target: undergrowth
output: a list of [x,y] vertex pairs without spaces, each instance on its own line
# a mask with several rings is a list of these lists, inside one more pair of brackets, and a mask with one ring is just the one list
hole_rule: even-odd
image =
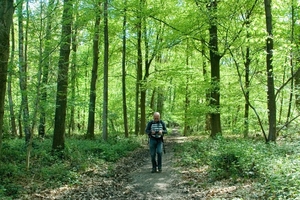
[[226,179],[234,182],[252,179],[255,183],[254,186],[257,192],[261,193],[265,199],[296,199],[300,197],[300,170],[300,148],[299,141],[280,141],[276,144],[272,143],[267,144],[262,141],[247,140],[242,138],[230,138],[226,139],[221,137],[215,140],[206,138],[207,139],[199,139],[184,143],[178,146],[175,151],[180,160],[179,165],[186,167],[192,168],[208,167],[207,173],[208,178],[212,182]]
[[56,154],[51,151],[52,143],[52,139],[38,140],[34,140],[33,147],[31,154],[30,165],[30,169],[26,171],[26,148],[23,139],[16,139],[4,141],[2,151],[2,157],[0,163],[0,199],[10,199],[19,198],[22,194],[27,193],[34,192],[34,190],[38,190],[41,185],[45,188],[53,188],[65,185],[80,184],[79,180],[80,175],[90,168],[96,168],[101,169],[102,165],[115,162],[140,146],[140,138],[131,138],[115,137],[106,142],[99,140],[82,140],[68,138],[66,142],[64,151],[59,154]]

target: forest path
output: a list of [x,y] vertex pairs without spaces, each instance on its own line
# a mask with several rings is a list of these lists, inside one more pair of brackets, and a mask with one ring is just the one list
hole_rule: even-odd
[[176,165],[179,161],[174,152],[174,148],[179,144],[188,140],[192,140],[192,137],[180,137],[177,129],[173,129],[166,137],[166,154],[163,154],[163,171],[160,173],[151,173],[151,163],[148,144],[145,143],[143,147],[136,150],[129,155],[110,165],[98,165],[81,175],[78,181],[80,183],[73,186],[64,186],[59,188],[42,190],[20,198],[22,200],[26,199],[31,200],[101,200],[158,200],[162,199],[167,200],[183,200],[194,199],[199,200],[222,199],[259,199],[261,191],[252,190],[252,180],[234,183],[229,180],[213,181],[212,183],[208,178],[205,166],[196,168],[191,167],[181,167]]
[[[180,137],[177,129],[173,129],[171,133],[165,137],[166,143],[165,147],[167,153],[163,154],[162,161],[163,169],[161,173],[151,173],[151,165],[150,154],[146,157],[140,167],[133,171],[129,175],[129,180],[127,188],[134,194],[130,195],[136,199],[155,200],[160,199],[168,200],[181,199],[185,199],[186,194],[184,194],[184,190],[177,186],[181,178],[177,170],[176,165],[176,160],[174,156],[174,148],[177,143],[182,142],[187,138],[183,137]],[[147,152],[149,150],[147,145]]]

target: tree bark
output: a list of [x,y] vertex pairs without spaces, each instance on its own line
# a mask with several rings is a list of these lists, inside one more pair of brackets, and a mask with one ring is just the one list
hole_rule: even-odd
[[[27,68],[26,53],[25,53],[24,54],[24,49],[25,45],[24,44],[24,37],[23,16],[23,0],[19,2],[18,12],[18,16],[19,36],[19,65],[19,84],[21,92],[21,107],[22,115],[23,119],[22,119],[25,136],[25,143],[28,144],[30,140],[31,136],[31,131],[29,123],[29,109],[28,104],[27,83]],[[25,48],[25,52],[26,52],[26,49],[27,48]]]
[[6,89],[7,75],[8,62],[9,54],[9,47],[10,29],[12,22],[12,18],[14,10],[13,5],[13,0],[1,0],[0,3],[0,158],[2,154],[2,135],[4,116],[4,106]]
[[[12,95],[12,80],[14,64],[13,59],[14,61],[15,51],[15,36],[14,27],[12,27],[11,30],[11,46],[12,44],[10,59],[8,72],[7,87],[8,99],[10,114],[10,121],[12,134],[15,138],[17,136],[17,132],[16,117],[14,109],[14,101]],[[11,20],[13,21],[13,19]],[[13,22],[11,23],[13,24]]]
[[46,26],[45,45],[43,54],[42,65],[42,74],[41,93],[40,114],[38,133],[40,137],[44,137],[45,135],[46,114],[47,102],[47,88],[49,71],[50,59],[51,45],[50,47],[49,41],[51,40],[52,20],[52,15],[54,4],[54,0],[50,0],[47,9],[47,19]]
[[71,41],[71,36],[72,14],[72,0],[64,0],[64,4],[62,20],[62,27],[61,40],[60,53],[58,65],[57,93],[56,96],[56,105],[55,118],[54,131],[52,147],[53,150],[63,150],[65,146],[65,122],[66,118],[67,100],[68,78],[68,71],[70,51]]
[[124,0],[124,4],[125,6],[124,10],[123,23],[123,28],[122,49],[122,92],[123,110],[123,117],[124,129],[124,133],[126,138],[129,137],[128,124],[127,113],[127,109],[126,90],[126,37],[127,19],[127,13],[126,15],[127,10],[126,8],[127,4],[127,0]]
[[272,62],[273,56],[273,44],[272,25],[272,21],[271,4],[271,0],[264,0],[265,7],[266,23],[266,27],[268,35],[266,41],[266,47],[267,53],[266,57],[267,79],[267,89],[268,87],[267,94],[268,114],[269,126],[269,130],[268,141],[275,141],[277,137],[276,128],[276,104],[275,100],[274,83],[274,75]]
[[209,43],[210,53],[211,75],[211,96],[210,105],[213,110],[211,113],[211,134],[210,136],[214,138],[215,137],[219,134],[222,134],[221,128],[220,109],[220,62],[221,56],[219,55],[218,48],[218,37],[217,18],[215,17],[215,13],[217,9],[217,1],[215,0],[208,5],[209,12],[211,13],[211,17],[209,31],[209,37],[210,35]]
[[96,95],[96,87],[98,70],[99,58],[99,47],[100,27],[100,13],[101,15],[100,8],[100,2],[96,7],[96,17],[94,29],[95,29],[93,44],[93,64],[91,81],[90,86],[90,93],[89,108],[88,125],[87,129],[87,133],[86,135],[88,139],[92,139],[95,137],[94,130],[95,123]]
[[137,76],[136,85],[135,110],[135,135],[138,135],[140,131],[144,131],[145,130],[140,130],[140,125],[141,121],[139,117],[139,112],[140,108],[139,104],[141,103],[140,96],[141,85],[142,77],[142,34],[142,16],[141,12],[142,6],[142,0],[140,0],[139,6],[138,17],[138,21],[136,26],[137,28]]
[[108,113],[108,74],[109,54],[109,46],[108,19],[108,0],[105,0],[104,3],[104,73],[103,96],[103,129],[102,136],[104,141],[107,141],[108,137]]

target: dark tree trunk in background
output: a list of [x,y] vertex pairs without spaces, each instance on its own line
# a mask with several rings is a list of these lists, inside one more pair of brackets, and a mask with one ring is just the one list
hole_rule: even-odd
[[108,0],[105,0],[104,3],[104,72],[103,77],[104,75],[103,94],[103,128],[102,137],[104,141],[107,141],[108,137],[108,93],[108,74],[109,54],[109,46],[108,19]]
[[214,110],[211,114],[211,137],[215,138],[218,134],[222,134],[221,128],[220,109],[220,62],[221,56],[219,55],[218,48],[218,36],[217,19],[215,16],[215,14],[217,10],[217,1],[215,0],[208,5],[208,8],[211,16],[209,31],[209,37],[210,35],[209,42],[210,53],[211,75],[211,96],[210,105],[213,110]]
[[46,114],[47,102],[47,88],[49,72],[50,59],[51,47],[49,43],[51,39],[52,21],[52,15],[54,4],[54,0],[50,0],[47,9],[47,18],[46,27],[45,44],[43,56],[42,65],[42,80],[41,93],[40,114],[38,133],[40,137],[44,137],[45,135]]
[[100,3],[96,7],[96,17],[94,29],[95,29],[93,44],[93,64],[91,80],[90,87],[90,92],[89,109],[88,124],[87,129],[87,133],[86,135],[88,139],[93,139],[95,136],[94,131],[95,123],[95,119],[96,99],[96,87],[98,70],[99,60],[99,47],[100,27],[100,16],[101,12]]
[[71,36],[72,14],[72,0],[64,0],[64,4],[62,20],[62,27],[61,40],[60,53],[58,65],[58,73],[57,86],[56,103],[55,118],[54,131],[52,147],[53,150],[60,150],[64,149],[65,145],[65,124],[66,118],[67,100],[68,78],[68,71],[71,41]]
[[21,94],[21,103],[22,119],[25,136],[25,144],[29,143],[31,136],[31,131],[29,123],[29,113],[27,84],[27,69],[26,52],[25,54],[26,49],[26,47],[24,51],[25,44],[24,46],[24,37],[23,18],[23,0],[19,1],[18,10],[18,16],[19,36],[19,52],[18,50],[19,56],[19,64],[18,62],[19,70],[19,82]]
[[[69,116],[68,133],[69,137],[72,134],[75,129],[76,126],[75,121],[76,93],[77,72],[77,52],[78,46],[77,41],[78,27],[76,21],[74,26],[73,24],[72,33],[72,43],[71,52],[72,58],[70,74],[71,78],[70,76],[71,96],[69,102],[71,102],[69,107],[70,112]],[[79,121],[77,125],[77,126],[80,131],[80,129],[81,125]],[[77,120],[80,121],[80,116],[78,112],[78,116]]]
[[250,56],[250,47],[247,47],[246,50],[246,54],[245,71],[245,98],[246,98],[244,114],[244,128],[243,133],[245,138],[248,137],[249,129],[249,103],[250,95],[249,91],[250,83],[249,77],[250,69],[250,61],[251,63]]
[[0,158],[2,154],[2,135],[4,116],[4,106],[6,89],[7,75],[8,64],[9,52],[9,45],[10,27],[12,23],[12,18],[14,10],[13,5],[13,0],[1,0],[0,3]]
[[[7,90],[8,94],[8,99],[10,114],[10,121],[12,134],[13,136],[17,136],[17,131],[16,118],[14,108],[14,103],[12,95],[12,77],[14,73],[14,62],[13,62],[15,54],[15,34],[13,26],[11,29],[11,38],[12,36],[11,43],[12,47],[11,49],[11,53],[8,72]],[[13,25],[13,22],[12,23]]]
[[266,27],[268,35],[267,39],[266,40],[266,47],[267,53],[266,57],[267,73],[267,84],[268,92],[267,90],[268,109],[269,129],[268,141],[275,141],[277,137],[276,128],[276,103],[275,99],[274,82],[274,75],[272,62],[273,56],[273,44],[272,25],[272,21],[271,4],[271,0],[264,0],[265,7],[266,23]]
[[127,109],[126,90],[126,36],[127,18],[127,13],[126,15],[127,10],[126,8],[127,4],[127,0],[125,0],[124,2],[125,8],[124,8],[123,27],[123,36],[122,40],[123,44],[122,49],[122,91],[123,109],[123,115],[124,127],[124,131],[125,137],[129,137],[129,132],[127,114]]
[[137,15],[138,21],[136,25],[137,29],[137,72],[136,89],[135,108],[135,135],[136,135],[145,130],[139,130],[141,121],[139,117],[139,113],[140,107],[139,103],[141,102],[140,98],[140,94],[142,77],[142,33],[142,13],[141,15],[142,9],[142,0],[140,0],[139,5],[139,10]]

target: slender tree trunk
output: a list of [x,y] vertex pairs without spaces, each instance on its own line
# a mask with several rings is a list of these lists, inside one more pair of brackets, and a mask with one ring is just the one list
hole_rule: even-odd
[[[251,61],[250,54],[250,48],[247,44],[246,50],[245,65],[244,63],[245,71],[245,102],[244,109],[245,107],[244,114],[244,128],[243,132],[244,138],[248,137],[249,129],[249,111],[250,107],[249,103],[250,97],[249,89],[250,85],[250,78],[249,80],[250,72],[250,65]],[[246,19],[247,20],[246,25],[247,29],[250,25],[250,20],[248,15]],[[250,33],[247,31],[246,35],[247,39],[250,39]]]
[[[292,5],[291,9],[291,18],[292,22],[291,27],[291,44],[294,44],[295,42],[295,26],[297,26],[296,22],[297,22],[295,10],[296,9],[294,0],[292,0],[291,5]],[[287,125],[289,122],[291,115],[292,106],[294,90],[294,79],[292,79],[290,85],[290,92],[288,105],[288,110],[285,124]],[[295,64],[297,61],[293,55],[295,53],[291,52],[290,54],[290,58],[291,74],[292,76],[294,74]]]
[[29,122],[29,109],[28,104],[27,83],[27,66],[25,54],[26,50],[26,47],[24,53],[24,46],[25,48],[24,41],[23,18],[23,0],[19,1],[18,11],[18,15],[19,35],[19,82],[21,93],[21,106],[23,121],[22,119],[24,129],[25,137],[25,143],[28,144],[30,140],[31,136],[31,132]]
[[71,41],[71,36],[72,14],[72,0],[64,0],[64,4],[62,20],[62,27],[61,40],[62,40],[60,48],[60,55],[58,65],[57,93],[56,96],[56,105],[55,118],[54,131],[52,147],[53,150],[63,150],[65,146],[65,126],[66,116],[67,100],[68,78],[68,71],[70,51]]
[[108,137],[108,113],[108,74],[109,54],[109,44],[108,25],[108,0],[105,0],[104,3],[104,73],[103,96],[103,129],[102,136],[104,141],[107,141]]
[[99,54],[99,47],[100,27],[100,17],[101,11],[100,13],[101,7],[100,9],[101,4],[99,2],[99,5],[95,6],[96,8],[96,17],[94,29],[95,29],[93,44],[93,64],[91,81],[90,90],[89,112],[88,122],[87,133],[87,138],[92,139],[95,137],[94,130],[95,123],[96,95],[96,87],[98,70]]
[[14,10],[13,5],[13,0],[1,0],[0,3],[0,157],[1,159],[2,151],[2,135],[4,116],[4,110],[5,94],[6,90],[7,74],[8,65],[9,51],[9,46],[10,28],[12,23],[12,19]]
[[127,10],[126,5],[127,7],[127,0],[124,0],[124,4],[125,6],[124,10],[123,23],[123,36],[122,40],[123,44],[122,49],[122,93],[123,107],[123,111],[124,129],[124,133],[126,138],[129,137],[128,124],[127,113],[127,109],[126,90],[126,38],[127,20],[127,13],[126,15]]
[[[16,115],[15,117],[14,104],[12,94],[12,78],[13,74],[14,62],[13,62],[15,54],[15,42],[14,27],[12,27],[11,30],[11,44],[12,46],[8,72],[8,78],[7,85],[8,99],[10,114],[10,119],[12,135],[15,136],[17,136]],[[13,22],[12,23],[13,25]]]
[[135,110],[135,135],[138,135],[140,131],[145,131],[143,130],[139,130],[141,121],[140,122],[139,115],[139,103],[141,103],[140,97],[140,93],[142,77],[142,34],[142,18],[141,14],[142,4],[142,0],[140,0],[139,6],[138,17],[138,21],[136,26],[137,28],[137,71],[136,90],[136,96],[135,101],[136,99]]
[[211,96],[210,105],[214,111],[211,114],[211,137],[215,138],[218,134],[222,134],[221,128],[220,109],[220,60],[221,58],[218,52],[218,39],[217,18],[215,17],[215,13],[217,9],[217,1],[213,0],[208,6],[209,11],[211,14],[210,26],[209,30],[210,38],[209,45],[210,49],[210,53],[211,75]]
[[[70,100],[71,103],[70,108],[70,113],[68,125],[68,136],[69,136],[74,132],[75,128],[75,119],[76,91],[77,67],[77,48],[78,46],[77,41],[77,37],[78,29],[76,21],[75,24],[72,31],[73,31],[72,38],[72,44],[71,50],[72,60],[70,74],[71,95]],[[81,127],[80,122],[78,122],[78,127]],[[80,120],[80,116],[78,113],[78,121]]]
[[52,19],[53,15],[52,15],[54,4],[54,0],[50,0],[47,9],[47,16],[46,28],[45,32],[46,32],[44,44],[44,49],[42,63],[42,76],[41,91],[41,95],[40,112],[40,116],[38,132],[39,136],[43,138],[45,135],[46,116],[47,100],[47,88],[49,72],[50,60],[51,47],[49,43],[51,39],[52,23]]
[[248,45],[246,48],[246,54],[245,71],[245,95],[246,101],[244,107],[245,107],[244,114],[244,129],[243,133],[245,138],[248,137],[249,129],[249,105],[250,95],[249,91],[250,83],[249,77],[250,69],[250,65],[251,61],[250,56],[250,48]]
[[[43,27],[38,31],[39,39],[39,51],[38,49],[39,55],[38,72],[37,76],[37,80],[35,97],[33,106],[33,110],[31,120],[32,121],[31,126],[31,131],[34,132],[37,121],[37,116],[39,112],[40,114],[42,92],[41,94],[43,84],[42,86],[43,64],[43,49],[44,33],[44,29],[43,25],[44,23],[44,19],[43,15],[44,15],[43,11],[45,10],[44,7],[44,3],[42,2],[40,2],[40,27]],[[27,12],[26,29],[26,38],[28,38],[28,34],[29,18],[29,1],[27,1],[26,8]]]
[[[186,136],[188,135],[190,130],[189,121],[188,112],[190,105],[190,96],[189,85],[190,79],[189,75],[186,75],[185,92],[184,110],[184,126],[183,135]],[[187,39],[186,57],[186,67],[188,70],[189,66],[189,55],[190,57],[189,48],[189,40]]]
[[276,128],[276,104],[275,100],[274,83],[274,75],[272,62],[273,56],[273,44],[272,25],[272,21],[271,4],[271,0],[264,0],[265,7],[266,23],[266,27],[268,35],[266,42],[267,53],[266,57],[267,73],[267,84],[268,92],[267,90],[268,109],[269,129],[268,141],[275,141],[277,137]]

